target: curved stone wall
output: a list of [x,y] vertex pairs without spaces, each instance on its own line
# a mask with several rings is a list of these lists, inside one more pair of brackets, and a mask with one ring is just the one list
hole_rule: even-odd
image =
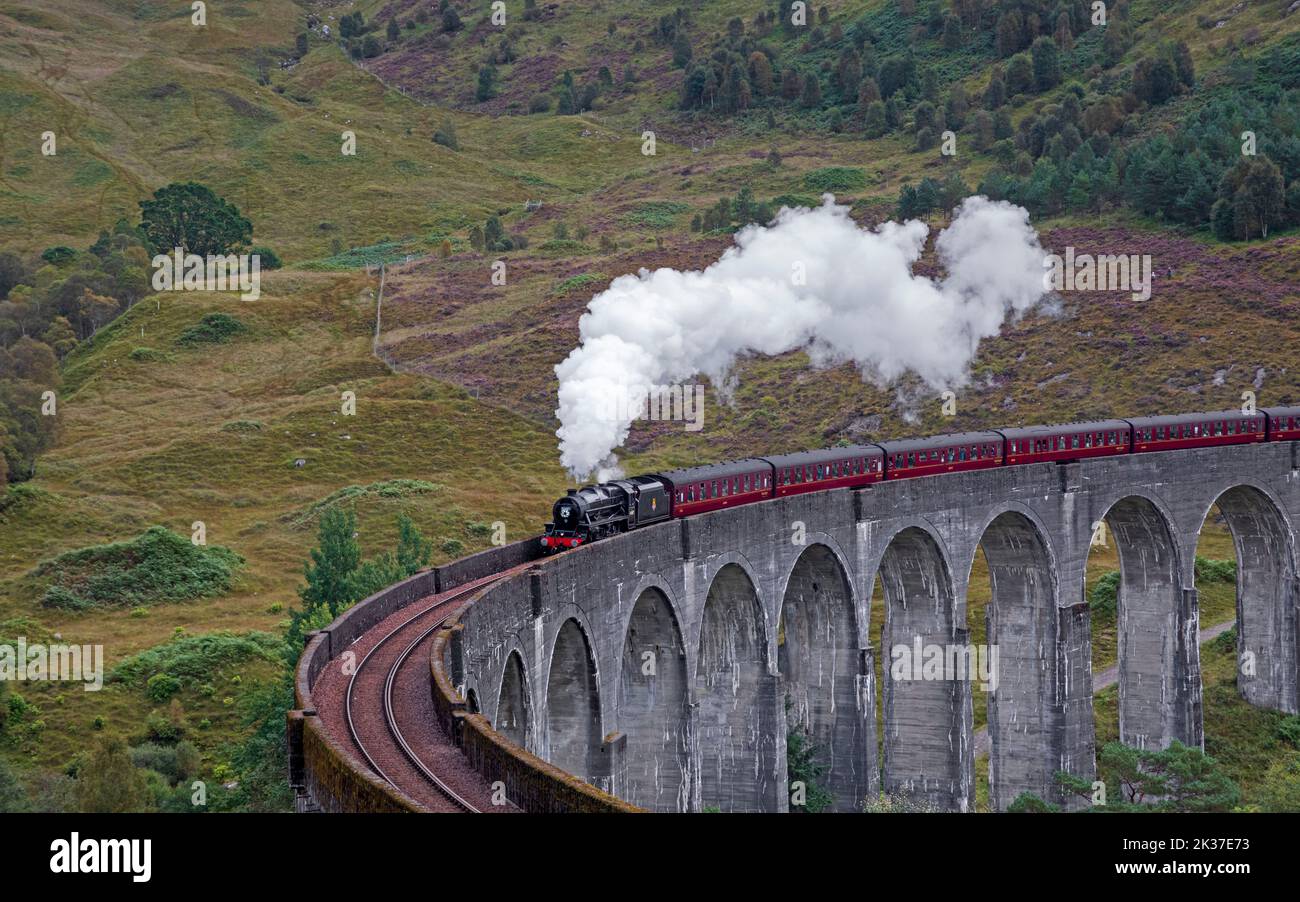
[[309,634],[295,674],[295,698],[297,709],[287,714],[290,782],[315,807],[328,812],[412,812],[420,810],[414,803],[354,761],[350,753],[320,723],[312,690],[320,674],[331,661],[369,630],[400,609],[419,600],[527,562],[537,555],[537,538],[533,538],[491,549],[418,574],[358,602],[323,630]]

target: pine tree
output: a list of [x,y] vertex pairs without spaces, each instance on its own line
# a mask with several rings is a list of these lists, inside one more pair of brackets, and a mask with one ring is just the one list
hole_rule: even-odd
[[336,617],[346,606],[356,600],[351,594],[351,579],[361,560],[360,548],[356,540],[356,517],[352,510],[336,506],[328,509],[322,517],[318,537],[318,547],[310,552],[310,561],[304,568],[306,584],[299,593],[308,614],[323,607]]
[[484,246],[486,250],[491,251],[498,250],[504,234],[499,218],[493,215],[486,220],[484,228]]
[[693,50],[688,37],[682,29],[678,29],[673,42],[673,64],[678,68],[685,68],[691,60],[693,56]]
[[1061,79],[1061,72],[1058,47],[1053,40],[1044,36],[1035,40],[1031,49],[1035,88],[1040,92],[1049,90],[1057,85]]
[[811,109],[820,107],[822,102],[822,94],[819,80],[814,73],[810,73],[804,82],[803,91],[801,97],[801,102],[804,107]]
[[1001,71],[995,68],[983,95],[983,105],[986,110],[995,111],[1004,105],[1006,101],[1006,88]]
[[864,132],[867,138],[875,138],[884,134],[888,128],[885,115],[885,104],[878,100],[869,104],[864,115]]
[[476,92],[476,98],[477,102],[483,102],[496,96],[496,68],[489,63],[479,68]]

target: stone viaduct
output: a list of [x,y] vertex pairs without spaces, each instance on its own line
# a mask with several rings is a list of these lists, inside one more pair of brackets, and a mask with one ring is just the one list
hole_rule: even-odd
[[[1023,790],[1063,802],[1052,779],[1059,769],[1092,778],[1094,765],[1090,616],[1084,596],[1086,558],[1099,520],[1121,558],[1118,640],[1120,734],[1127,744],[1159,748],[1175,740],[1203,746],[1195,553],[1199,532],[1216,502],[1233,534],[1238,560],[1237,641],[1252,666],[1239,668],[1239,689],[1252,704],[1296,713],[1298,591],[1293,526],[1300,518],[1299,442],[1132,455],[1074,463],[1008,467],[797,496],[658,525],[562,554],[489,589],[462,616],[449,665],[469,707],[524,749],[636,805],[653,810],[786,810],[786,732],[796,720],[815,738],[836,809],[855,810],[872,793],[909,794],[944,810],[970,810],[974,803],[973,696],[982,686],[967,679],[904,679],[891,677],[890,649],[915,644],[965,646],[967,588],[977,548],[984,548],[992,590],[986,630],[999,655],[997,683],[988,696],[990,803],[1003,809]],[[870,597],[878,574],[885,594],[881,648],[870,645]],[[884,655],[881,686],[875,676],[875,656]]]

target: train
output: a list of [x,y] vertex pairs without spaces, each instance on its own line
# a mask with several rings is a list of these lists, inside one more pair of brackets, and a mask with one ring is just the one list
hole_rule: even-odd
[[553,553],[661,522],[800,493],[865,486],[882,481],[940,475],[961,471],[1051,462],[1064,463],[1098,457],[1260,442],[1300,440],[1300,407],[1272,407],[1253,411],[1235,410],[998,429],[835,447],[767,457],[754,457],[615,480],[573,489],[555,503],[540,541],[545,553]]

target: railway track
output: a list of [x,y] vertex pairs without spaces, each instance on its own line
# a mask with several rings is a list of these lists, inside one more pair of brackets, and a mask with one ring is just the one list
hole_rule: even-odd
[[[499,577],[468,586],[429,604],[391,626],[365,654],[350,677],[345,693],[345,716],[348,732],[356,749],[373,772],[398,791],[434,811],[482,812],[482,806],[444,777],[428,759],[417,750],[417,742],[402,729],[400,713],[405,706],[394,701],[401,695],[404,675],[416,677],[416,685],[427,686],[427,667],[414,674],[409,669],[422,659],[414,653],[429,643],[437,630],[458,610],[469,596],[504,577]],[[383,712],[382,730],[372,720],[376,709]],[[431,728],[431,722],[419,721],[424,730]],[[379,691],[383,705],[378,704],[374,692]]]

